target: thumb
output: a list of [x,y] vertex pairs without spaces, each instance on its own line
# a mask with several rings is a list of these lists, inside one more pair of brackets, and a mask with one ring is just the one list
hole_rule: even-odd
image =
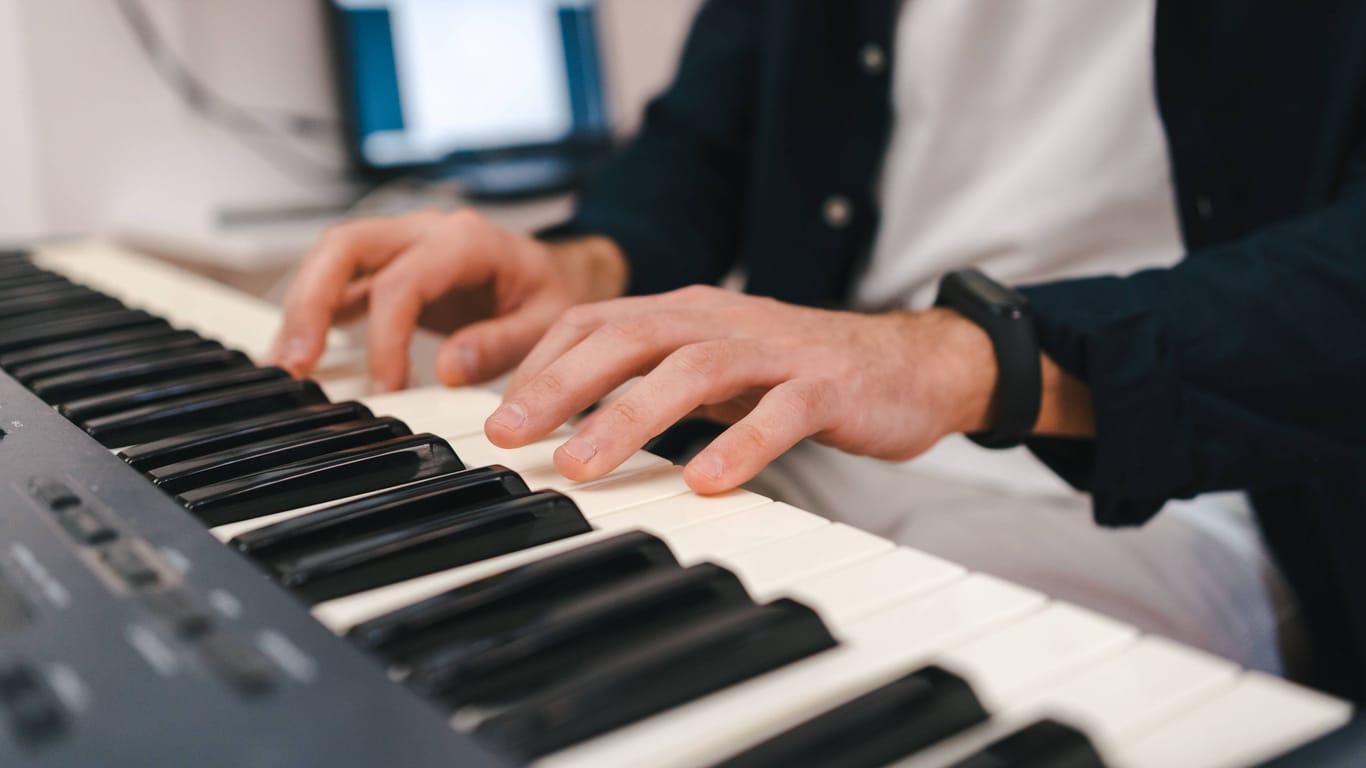
[[541,302],[527,305],[509,314],[471,324],[450,336],[437,354],[437,372],[441,381],[448,386],[461,386],[487,382],[509,372],[524,359],[564,309],[555,302]]

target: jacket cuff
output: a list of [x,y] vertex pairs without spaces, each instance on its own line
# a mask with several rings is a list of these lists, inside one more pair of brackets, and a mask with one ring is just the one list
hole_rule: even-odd
[[1140,525],[1152,517],[1169,498],[1190,496],[1195,479],[1191,425],[1183,395],[1178,366],[1155,309],[1164,288],[1164,274],[1152,271],[1125,278],[1104,277],[1065,281],[1019,289],[1031,302],[1041,349],[1061,368],[1089,384],[1094,404],[1096,433],[1094,440],[1035,438],[1027,444],[1035,455],[1074,487],[1093,493],[1096,521],[1107,526]]

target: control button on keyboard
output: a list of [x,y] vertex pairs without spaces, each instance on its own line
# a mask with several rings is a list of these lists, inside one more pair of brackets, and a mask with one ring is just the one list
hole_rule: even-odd
[[48,478],[36,478],[31,480],[29,486],[30,492],[39,503],[53,511],[61,511],[81,504],[81,499],[65,484],[57,480]]
[[356,402],[312,405],[240,420],[141,444],[121,451],[118,455],[133,468],[143,472],[237,447],[334,424],[372,418],[370,409]]
[[369,651],[379,653],[394,662],[401,662],[427,650],[448,643],[466,642],[503,632],[527,622],[574,595],[629,580],[659,569],[679,569],[678,562],[662,540],[644,532],[630,532],[541,559],[448,591],[355,626],[347,636]]
[[0,706],[14,733],[20,740],[30,742],[47,740],[59,734],[65,726],[66,717],[61,704],[35,670],[19,662],[0,659]]
[[240,693],[248,695],[259,695],[269,692],[275,685],[275,670],[268,658],[252,647],[232,636],[221,634],[214,634],[204,638],[199,643],[199,656],[210,670],[223,682]]
[[179,398],[85,420],[82,426],[91,437],[111,448],[147,443],[195,431],[301,407],[327,403],[327,398],[315,382],[290,379],[281,379],[233,389]]
[[100,549],[100,559],[114,574],[131,587],[140,589],[156,585],[160,580],[160,573],[142,553],[126,542],[116,542]]
[[231,540],[230,544],[240,552],[268,560],[283,558],[379,532],[400,524],[410,524],[435,517],[448,516],[455,510],[477,506],[531,493],[518,475],[505,467],[493,466],[465,470],[424,480],[392,490],[337,504],[247,532]]
[[445,440],[430,434],[420,434],[344,451],[326,457],[301,461],[247,476],[191,490],[177,497],[190,512],[210,526],[217,526],[401,485],[466,468]]
[[545,491],[452,512],[447,516],[396,527],[377,534],[323,548],[294,557],[269,562],[269,568],[284,586],[317,603],[465,564],[476,562],[592,531],[591,525],[585,520],[572,500],[554,491]]
[[181,638],[189,639],[203,635],[211,628],[212,620],[208,613],[199,607],[190,593],[179,589],[167,590],[147,593],[143,599],[144,605],[153,616]]
[[118,530],[100,513],[86,506],[76,506],[57,512],[57,519],[64,529],[79,542],[89,545],[97,545],[111,541],[118,537]]

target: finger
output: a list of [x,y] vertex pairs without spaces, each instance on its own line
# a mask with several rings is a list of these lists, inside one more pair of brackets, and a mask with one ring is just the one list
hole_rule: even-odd
[[274,361],[297,375],[303,375],[309,371],[324,351],[326,334],[344,297],[347,286],[358,273],[373,271],[411,243],[422,218],[415,214],[397,219],[370,219],[345,223],[330,229],[303,261],[286,297],[282,327],[278,333],[272,356]]
[[713,340],[682,347],[668,356],[662,363],[623,394],[588,417],[575,435],[555,453],[555,463],[561,473],[573,480],[591,480],[606,474],[628,459],[651,439],[691,413],[700,405],[726,401],[756,386],[767,388],[785,379],[783,372],[760,342],[749,340]]
[[370,293],[370,321],[368,347],[370,375],[377,391],[393,391],[405,385],[409,368],[409,345],[424,306],[458,287],[485,282],[492,277],[491,260],[478,250],[463,247],[460,229],[447,227],[431,233],[402,254],[375,276]]
[[571,307],[564,312],[520,364],[510,380],[507,391],[512,392],[524,386],[572,348],[609,322],[628,323],[634,318],[672,307],[665,303],[665,296],[630,297]]
[[367,276],[355,280],[347,285],[342,299],[334,313],[333,324],[344,324],[352,322],[363,317],[368,309],[371,278]]
[[602,398],[624,382],[653,368],[679,347],[723,334],[711,319],[692,313],[667,310],[605,322],[520,387],[508,389],[502,406],[490,419],[485,433],[496,446],[511,447],[523,445],[545,436],[584,408]]
[[547,300],[529,304],[508,315],[471,324],[452,335],[442,346],[437,357],[437,373],[442,382],[449,386],[461,386],[485,382],[504,374],[525,357],[561,312],[561,305]]
[[836,387],[827,380],[798,379],[781,383],[766,394],[751,413],[726,430],[689,462],[685,469],[685,480],[692,489],[701,494],[719,493],[733,489],[750,480],[766,466],[804,438],[828,429],[836,408]]

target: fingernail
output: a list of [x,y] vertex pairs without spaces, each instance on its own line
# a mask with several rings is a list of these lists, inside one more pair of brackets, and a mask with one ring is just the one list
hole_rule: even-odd
[[491,421],[506,429],[513,430],[518,429],[525,424],[527,417],[524,407],[517,403],[510,403],[500,407],[492,414]]
[[587,440],[579,436],[575,436],[563,444],[562,448],[567,455],[576,460],[582,463],[587,463],[597,454],[597,447]]
[[719,457],[711,454],[697,457],[692,463],[695,470],[704,476],[714,480],[719,480],[723,473],[723,463]]
[[477,375],[479,362],[477,349],[471,344],[462,344],[456,348],[457,361],[466,382],[470,382],[474,381]]

